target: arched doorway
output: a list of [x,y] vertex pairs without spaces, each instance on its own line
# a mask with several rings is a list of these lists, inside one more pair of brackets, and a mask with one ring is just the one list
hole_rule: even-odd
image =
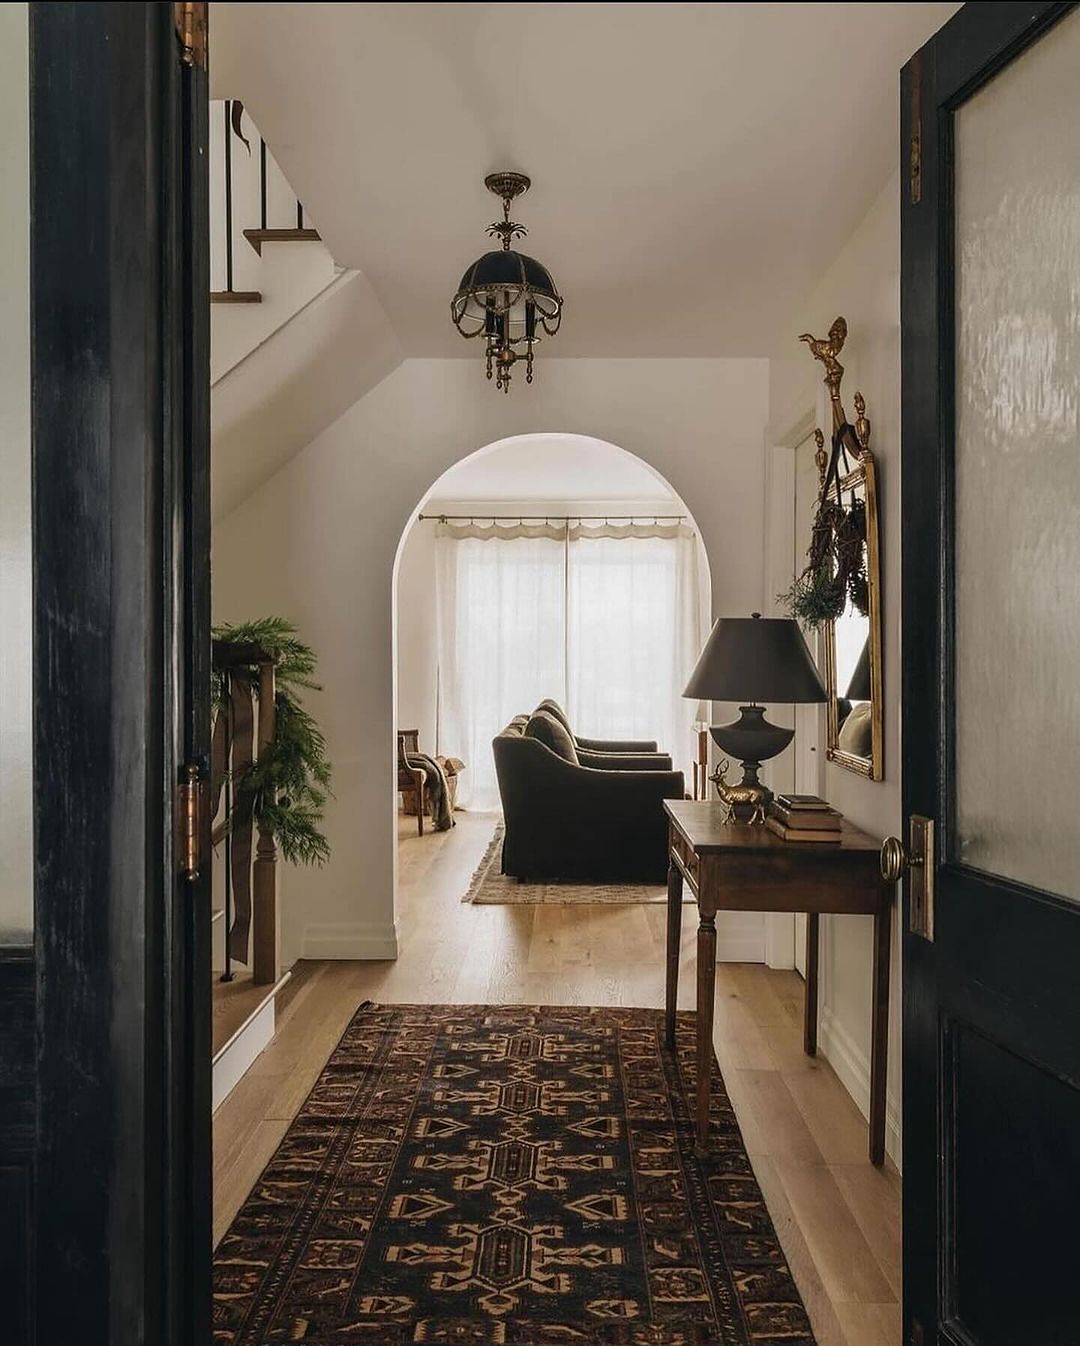
[[[638,661],[650,653],[664,666],[639,670],[638,687],[651,686],[650,677],[673,684],[688,673],[710,619],[711,578],[705,549],[691,511],[662,475],[639,457],[607,441],[572,433],[517,435],[488,444],[463,458],[434,480],[403,531],[394,566],[394,725],[396,730],[415,729],[422,752],[464,758],[460,799],[471,811],[499,808],[489,747],[500,714],[528,712],[543,694],[566,700],[583,718],[582,731],[619,737],[659,736],[689,777],[695,707],[678,699],[682,683],[645,717],[650,733],[630,722],[635,704],[617,709],[621,669],[613,637],[630,623],[618,622],[587,639],[620,583],[631,584],[626,566],[631,549],[654,533],[680,537],[679,546],[690,559],[677,601],[694,615],[679,625],[685,651],[675,658],[670,637],[640,642]],[[492,547],[515,538],[503,552],[539,574],[547,565],[554,578],[546,588],[537,580],[556,623],[577,613],[574,666],[562,667],[563,653],[554,654],[547,672],[513,667],[475,690],[482,708],[465,733],[447,674],[447,646],[439,640],[438,556],[445,556],[447,544],[438,542],[439,533],[468,541],[470,531],[483,539],[472,565],[490,563]],[[508,594],[494,619],[511,626],[521,618],[520,605]],[[478,682],[491,672],[483,661],[465,679]],[[541,602],[535,595],[522,599],[537,622],[545,619],[531,610]],[[635,596],[625,588],[620,598],[629,611]],[[568,546],[575,558],[568,570],[563,550]],[[399,823],[401,834],[411,833],[412,823]],[[590,564],[577,564],[579,551]],[[621,687],[624,703],[631,688]],[[488,702],[501,702],[497,714]]]
[[[763,605],[761,429],[768,397],[765,361],[549,360],[544,378],[523,397],[483,396],[472,361],[410,359],[266,483],[216,531],[214,543],[214,613],[218,621],[241,621],[269,611],[290,616],[319,656],[318,720],[326,733],[334,775],[325,828],[333,852],[327,866],[283,876],[282,933],[284,959],[394,959],[398,946],[394,923],[397,805],[394,789],[394,575],[405,532],[441,475],[476,449],[547,426],[588,434],[624,449],[660,473],[689,507],[710,555],[713,611],[746,612]],[[753,949],[740,944],[740,956],[753,957]]]

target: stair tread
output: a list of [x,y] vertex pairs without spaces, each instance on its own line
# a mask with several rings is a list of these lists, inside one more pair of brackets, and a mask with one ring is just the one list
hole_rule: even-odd
[[210,291],[210,299],[212,303],[261,303],[263,298],[261,292],[255,291]]
[[310,241],[322,241],[318,231],[312,228],[252,228],[243,230],[244,237],[260,256],[263,242]]
[[266,1003],[278,995],[291,978],[291,972],[285,971],[276,983],[254,985],[250,971],[236,972],[234,981],[227,983],[220,982],[220,973],[214,973],[212,997],[212,1050],[214,1056],[218,1056]]

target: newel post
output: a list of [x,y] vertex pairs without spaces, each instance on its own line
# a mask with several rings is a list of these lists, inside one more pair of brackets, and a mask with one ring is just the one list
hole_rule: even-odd
[[[252,924],[253,933],[252,972],[254,984],[276,984],[280,976],[279,927],[280,922],[277,897],[277,846],[273,833],[258,825],[256,853],[253,868],[253,901]],[[260,758],[273,739],[275,730],[275,668],[272,662],[264,661],[259,663],[259,683],[257,737],[257,753]]]

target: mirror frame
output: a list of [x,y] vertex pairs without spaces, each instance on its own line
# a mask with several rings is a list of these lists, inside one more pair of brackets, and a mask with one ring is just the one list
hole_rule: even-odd
[[863,486],[866,506],[868,603],[871,695],[871,751],[868,759],[839,748],[840,725],[837,704],[837,682],[834,620],[823,623],[825,676],[827,696],[827,760],[873,781],[882,781],[884,764],[884,718],[879,518],[875,459],[869,448],[861,448],[858,465],[838,483],[841,493]]

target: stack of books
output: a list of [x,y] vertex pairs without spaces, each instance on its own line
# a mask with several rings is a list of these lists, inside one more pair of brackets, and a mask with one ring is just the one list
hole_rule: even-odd
[[824,800],[815,795],[777,794],[771,803],[766,821],[772,831],[787,841],[800,842],[837,842],[840,838],[842,815]]

